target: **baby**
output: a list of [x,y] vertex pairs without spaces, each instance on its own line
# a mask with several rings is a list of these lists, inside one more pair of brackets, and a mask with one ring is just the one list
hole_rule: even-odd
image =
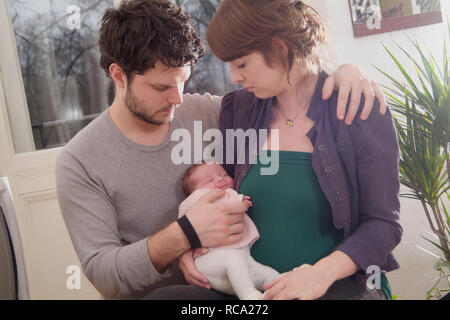
[[[217,290],[229,294],[235,294],[242,300],[260,300],[263,296],[262,292],[264,285],[278,278],[280,274],[273,269],[257,262],[250,256],[250,248],[259,237],[256,227],[249,217],[245,213],[244,220],[244,239],[233,245],[211,248],[207,254],[195,258],[195,264],[198,271],[207,277],[212,287]],[[187,197],[180,205],[179,212],[180,217],[186,214],[198,200],[213,189],[226,189],[226,195],[215,203],[249,200],[247,196],[239,195],[234,189],[234,179],[228,175],[221,165],[214,163],[203,163],[192,166],[186,173],[183,179],[183,190]]]

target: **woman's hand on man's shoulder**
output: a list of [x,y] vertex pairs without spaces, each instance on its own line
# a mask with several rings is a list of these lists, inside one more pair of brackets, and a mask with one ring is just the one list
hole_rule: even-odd
[[345,120],[346,125],[351,125],[359,112],[361,120],[367,120],[375,105],[379,105],[379,110],[380,114],[384,115],[387,109],[385,100],[383,94],[379,88],[375,81],[369,79],[362,69],[354,65],[346,64],[339,67],[337,71],[330,75],[325,81],[323,89],[323,99],[327,100],[331,98],[334,90],[338,90],[337,116],[339,120]]

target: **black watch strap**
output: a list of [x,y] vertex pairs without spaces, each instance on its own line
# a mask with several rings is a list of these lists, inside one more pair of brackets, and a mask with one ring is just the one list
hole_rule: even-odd
[[178,219],[178,223],[183,231],[189,242],[191,246],[191,249],[197,249],[202,247],[200,240],[195,230],[187,217],[185,215]]

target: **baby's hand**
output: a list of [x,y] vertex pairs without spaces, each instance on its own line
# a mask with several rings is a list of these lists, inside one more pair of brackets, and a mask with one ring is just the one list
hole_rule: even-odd
[[243,200],[247,201],[249,204],[251,208],[253,205],[251,201],[249,200],[252,199],[248,196],[245,196],[244,194],[243,199]]

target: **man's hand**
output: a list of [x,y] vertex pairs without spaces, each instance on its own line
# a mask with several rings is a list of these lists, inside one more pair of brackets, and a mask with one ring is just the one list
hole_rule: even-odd
[[[323,89],[323,99],[328,100],[331,96],[334,90],[339,89],[339,94],[337,112],[338,119],[343,120],[346,115],[345,124],[351,125],[358,111],[361,101],[361,95],[364,94],[365,102],[361,115],[361,120],[366,120],[369,116],[373,108],[375,98],[379,101],[380,107],[380,113],[384,115],[387,107],[382,93],[377,84],[373,81],[369,80],[366,74],[361,69],[354,65],[348,64],[339,67],[337,71],[328,77],[325,82]],[[350,100],[350,104],[346,114],[346,106]]]
[[[225,190],[213,190],[200,199],[189,211],[186,215],[197,234],[203,247],[208,248],[234,244],[242,240],[244,235],[244,214],[248,209],[251,203],[247,198],[240,202],[230,203],[221,203],[215,204],[214,202],[225,195]],[[156,269],[161,272],[173,261],[191,248],[189,242],[178,223],[174,222],[161,231],[150,237],[147,242],[148,254]]]
[[185,253],[179,257],[178,262],[179,267],[188,283],[209,289],[211,289],[208,279],[197,270],[194,263],[194,256],[204,255],[209,252],[207,248],[201,248],[194,251],[190,250]]
[[246,200],[234,203],[221,203],[215,204],[214,202],[225,195],[225,190],[212,190],[197,202],[186,215],[196,232],[203,247],[208,248],[234,244],[242,240],[244,231],[244,213],[248,210],[250,203]]

